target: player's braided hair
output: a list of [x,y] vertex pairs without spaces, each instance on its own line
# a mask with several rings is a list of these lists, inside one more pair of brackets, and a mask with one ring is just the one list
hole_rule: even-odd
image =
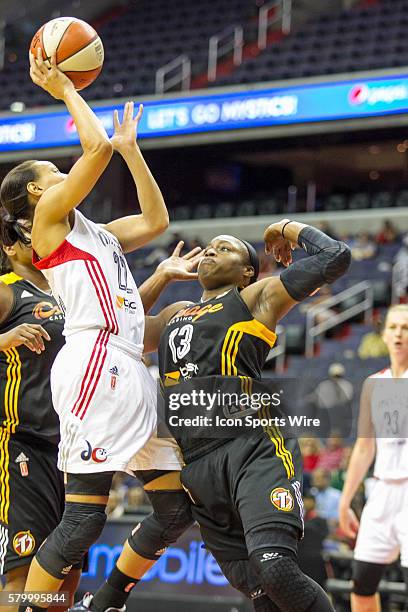
[[38,175],[35,166],[37,160],[27,160],[13,168],[4,178],[0,187],[0,202],[12,219],[24,219],[31,220],[33,211],[29,201],[29,195],[27,191],[27,184],[37,179]]
[[18,242],[28,245],[30,244],[30,239],[27,235],[27,229],[22,226],[20,222],[9,214],[3,206],[0,209],[0,274],[4,274],[12,270],[12,267],[6,253],[5,252],[2,247],[5,246],[10,246]]

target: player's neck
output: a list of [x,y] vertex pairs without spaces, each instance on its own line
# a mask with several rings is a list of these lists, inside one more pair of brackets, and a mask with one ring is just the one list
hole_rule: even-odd
[[220,287],[210,290],[204,290],[204,291],[201,298],[201,302],[203,302],[219,297],[234,288],[234,285],[228,285]]
[[391,364],[391,371],[393,378],[399,378],[403,376],[404,374],[408,369],[408,360],[406,359],[401,361],[393,360]]
[[48,291],[49,287],[48,283],[42,272],[33,267],[24,265],[14,261],[13,272],[25,280],[29,281],[39,288],[44,291]]

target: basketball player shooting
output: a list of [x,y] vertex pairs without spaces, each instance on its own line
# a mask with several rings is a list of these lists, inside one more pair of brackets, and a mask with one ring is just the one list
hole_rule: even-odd
[[[143,158],[136,141],[136,129],[143,109],[134,117],[132,103],[126,103],[122,122],[114,115],[115,133],[110,141],[96,116],[74,88],[73,83],[57,68],[54,56],[50,68],[45,65],[39,52],[37,59],[30,55],[30,73],[32,80],[55,98],[63,100],[76,125],[83,153],[67,175],[61,173],[54,164],[44,161],[27,162],[13,169],[2,183],[2,203],[11,217],[32,221],[33,261],[46,277],[61,309],[65,314],[65,345],[58,354],[50,375],[54,406],[60,420],[61,434],[58,462],[59,469],[67,473],[65,509],[62,519],[33,559],[26,583],[26,591],[58,591],[65,577],[99,536],[106,521],[105,509],[114,472],[126,469],[130,459],[146,446],[156,428],[155,385],[148,386],[149,375],[141,359],[143,347],[144,315],[141,299],[123,254],[141,246],[165,230],[168,224],[168,214],[160,191]],[[90,192],[111,159],[114,149],[122,155],[135,181],[142,212],[101,226],[85,218],[76,208]],[[180,464],[175,445],[156,453],[151,450],[146,468],[179,470]]]

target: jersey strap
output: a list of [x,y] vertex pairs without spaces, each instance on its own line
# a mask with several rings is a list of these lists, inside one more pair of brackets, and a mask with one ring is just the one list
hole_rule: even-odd
[[235,362],[238,351],[239,345],[243,337],[244,333],[255,336],[263,340],[272,348],[276,341],[277,335],[256,319],[246,321],[239,321],[230,326],[227,330],[222,348],[221,361],[221,375],[236,376],[238,372]]
[[0,281],[8,285],[13,284],[24,279],[13,272],[11,272],[0,276]]

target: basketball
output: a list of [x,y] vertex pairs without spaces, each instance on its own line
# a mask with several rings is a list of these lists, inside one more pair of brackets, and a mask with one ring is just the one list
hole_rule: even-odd
[[77,90],[82,90],[91,84],[98,76],[102,68],[104,57],[104,51],[102,42],[94,28],[84,21],[73,17],[60,17],[52,20],[43,25],[36,33],[31,41],[30,52],[37,58],[38,47],[42,49],[43,58],[49,66],[51,57],[55,52],[58,68],[66,74],[72,81]]

